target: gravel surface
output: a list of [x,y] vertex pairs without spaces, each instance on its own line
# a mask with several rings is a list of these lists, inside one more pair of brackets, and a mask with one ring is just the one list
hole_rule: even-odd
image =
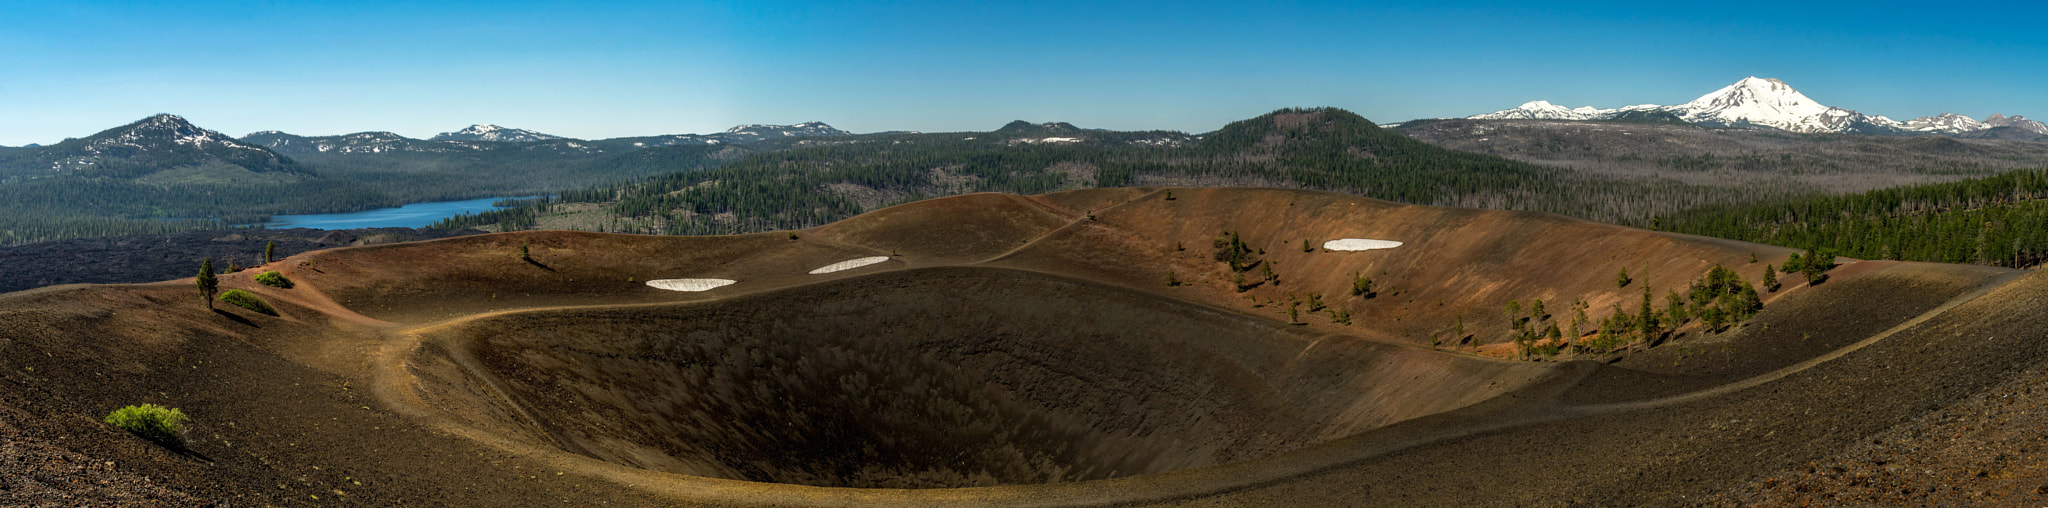
[[2048,365],[2034,367],[1974,397],[1900,425],[1838,454],[1740,486],[1711,500],[1711,504],[1735,506],[1833,506],[1960,506],[1967,505],[2016,506],[2048,504],[2048,461],[2042,460],[2043,451],[2048,451]]
[[53,444],[41,434],[23,429],[27,414],[5,401],[0,401],[0,506],[195,506],[209,504],[182,492],[164,487],[143,476],[124,470],[117,461],[94,459]]

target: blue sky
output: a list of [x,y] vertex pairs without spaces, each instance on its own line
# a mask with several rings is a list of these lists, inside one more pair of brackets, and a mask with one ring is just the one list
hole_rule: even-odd
[[2048,118],[2048,37],[2039,27],[2048,7],[1935,2],[1780,5],[1774,2],[1666,3],[1560,3],[1158,2],[598,2],[570,3],[512,2],[21,2],[0,2],[0,146],[56,142],[166,111],[233,135],[272,129],[314,136],[382,129],[420,138],[484,122],[582,138],[717,131],[736,124],[823,121],[855,132],[990,130],[1010,120],[1065,121],[1088,127],[1204,131],[1285,106],[1338,106],[1382,122],[1483,113],[1542,98],[1567,106],[1683,102],[1750,75],[1781,78],[1822,103],[1903,119],[1951,111],[1981,118],[1995,112]]

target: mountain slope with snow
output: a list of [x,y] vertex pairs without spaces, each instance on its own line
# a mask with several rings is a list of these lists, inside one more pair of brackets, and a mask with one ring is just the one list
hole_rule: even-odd
[[[1687,122],[1710,127],[1768,128],[1805,133],[1850,133],[1896,135],[1923,134],[1967,134],[2003,126],[1989,121],[1981,122],[1960,114],[1949,113],[1901,122],[1880,115],[1867,115],[1853,110],[1821,104],[1780,80],[1752,76],[1683,104],[1670,106],[1644,105],[1607,109],[1589,107],[1569,108],[1544,101],[1533,101],[1512,109],[1467,117],[1480,120],[1566,120],[1589,121],[1613,120],[1626,113],[1659,111],[1672,114]],[[1994,119],[2025,129],[2040,122],[2018,121],[1994,115]]]
[[10,156],[0,163],[0,173],[33,177],[66,175],[132,178],[174,168],[219,165],[237,166],[254,173],[276,172],[295,173],[303,171],[295,161],[265,148],[240,141],[228,135],[198,127],[176,115],[160,114],[83,138],[75,138],[47,146],[12,149]]
[[2042,135],[2048,135],[2048,124],[2038,121],[2028,119],[2022,116],[2016,115],[2009,117],[1994,113],[1984,123],[1992,128],[2001,127],[2010,127],[2029,132]]
[[1963,133],[1979,131],[1995,127],[1967,116],[1953,113],[1946,113],[1937,116],[1923,117],[1910,120],[1905,123],[1906,129],[1918,132],[1953,133]]
[[1555,105],[1547,101],[1539,100],[1526,103],[1513,109],[1468,117],[1472,119],[1522,119],[1545,120],[1595,120],[1604,119],[1619,112],[1619,109],[1601,109],[1588,106],[1576,108],[1571,108]]
[[695,145],[743,144],[789,138],[847,136],[853,133],[835,128],[822,122],[814,121],[790,125],[772,125],[752,124],[736,126],[723,132],[710,134],[679,134],[606,139],[602,142],[626,144],[639,147]]
[[555,140],[564,138],[547,134],[521,129],[502,127],[490,124],[477,124],[455,132],[445,132],[432,137],[428,141],[475,141],[498,142],[531,142]]

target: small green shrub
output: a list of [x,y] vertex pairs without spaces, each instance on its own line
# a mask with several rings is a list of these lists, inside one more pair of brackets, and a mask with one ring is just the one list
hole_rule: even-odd
[[1366,298],[1371,298],[1376,295],[1373,287],[1374,281],[1369,277],[1354,273],[1354,279],[1351,294],[1355,296],[1360,296]]
[[291,288],[295,285],[290,279],[284,276],[279,271],[267,271],[257,275],[253,279],[257,282],[264,285],[281,288]]
[[274,316],[278,315],[277,311],[266,301],[252,293],[236,289],[230,289],[221,295],[221,301],[263,314]]
[[178,446],[181,441],[180,435],[188,419],[180,410],[149,404],[143,404],[139,406],[128,406],[114,411],[106,417],[105,422],[128,431],[140,437],[168,446]]

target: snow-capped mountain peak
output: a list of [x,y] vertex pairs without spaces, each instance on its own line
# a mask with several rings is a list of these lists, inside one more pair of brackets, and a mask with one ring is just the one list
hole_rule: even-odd
[[1830,107],[1817,102],[1780,80],[1758,78],[1753,76],[1673,108],[1673,112],[1689,122],[1737,126],[1764,126],[1799,132],[1841,132],[1846,125],[1863,119],[1860,113],[1844,109]]
[[91,138],[90,145],[92,149],[115,147],[144,148],[153,144],[167,141],[175,145],[183,145],[195,148],[204,148],[215,146],[237,149],[257,149],[252,146],[242,144],[230,136],[198,127],[180,116],[169,114],[158,114],[117,129],[101,133]]
[[1716,127],[1762,127],[1809,133],[1848,133],[1893,134],[1934,133],[1960,134],[1987,129],[1984,125],[1997,126],[1988,122],[1978,122],[1961,115],[1950,114],[1918,119],[1911,122],[1899,122],[1883,116],[1867,115],[1853,110],[1825,105],[1807,96],[1781,80],[1751,76],[1682,104],[1671,106],[1641,105],[1612,109],[1585,107],[1570,109],[1543,101],[1532,101],[1514,109],[1467,117],[1473,119],[1612,120],[1635,112],[1659,112],[1668,113],[1690,123]]
[[530,142],[556,140],[565,138],[527,130],[497,126],[492,124],[476,124],[455,132],[444,132],[429,139],[433,141],[481,141],[504,142]]

